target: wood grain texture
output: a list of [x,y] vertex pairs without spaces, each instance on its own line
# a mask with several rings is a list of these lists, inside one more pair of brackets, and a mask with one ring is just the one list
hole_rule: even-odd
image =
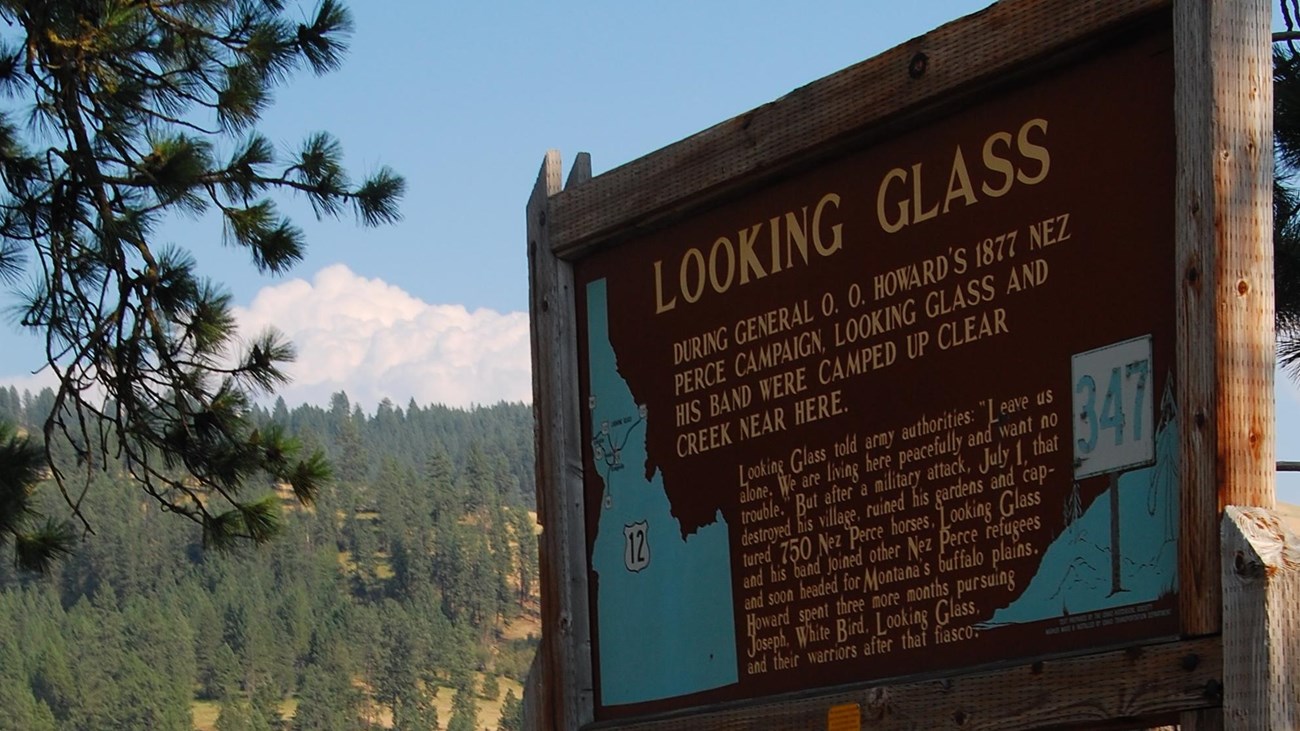
[[571,190],[578,186],[586,183],[592,179],[592,162],[590,154],[586,152],[579,152],[576,156],[565,186],[565,190]]
[[1175,200],[1176,232],[1177,352],[1176,377],[1180,424],[1182,476],[1181,516],[1182,536],[1179,545],[1180,616],[1185,634],[1206,634],[1218,630],[1219,614],[1217,563],[1204,543],[1217,537],[1218,479],[1216,474],[1215,359],[1213,344],[1215,319],[1214,217],[1212,147],[1213,98],[1210,86],[1209,21],[1206,9],[1179,2],[1174,9],[1176,135],[1179,140]]
[[1276,512],[1262,508],[1228,506],[1223,519],[1223,546],[1222,579],[1224,590],[1224,727],[1230,731],[1286,729],[1300,728],[1300,685],[1294,676],[1300,665],[1300,540]]
[[585,529],[577,375],[576,322],[572,267],[550,253],[551,199],[560,190],[562,170],[558,151],[548,151],[526,209],[528,240],[537,498],[539,519],[544,527],[540,541],[543,634],[541,646],[544,695],[539,704],[539,729],[576,729],[593,719],[593,699],[585,540]]
[[862,728],[866,731],[1015,731],[1045,728],[1133,728],[1139,719],[1161,717],[1184,710],[1217,706],[1222,663],[1219,643],[1213,638],[1202,638],[1081,657],[1024,664],[1001,670],[934,680],[874,686],[794,699],[750,705],[744,708],[606,726],[631,731],[661,731],[684,729],[703,731],[766,731],[824,729],[830,707],[857,703],[862,709]]
[[546,717],[543,708],[543,700],[546,696],[545,676],[542,663],[543,653],[539,652],[534,655],[523,686],[522,707],[522,731],[542,731],[550,727],[543,724],[542,718]]
[[1225,0],[1217,2],[1175,2],[1174,15],[1178,160],[1176,187],[1176,218],[1178,350],[1177,378],[1183,466],[1182,537],[1180,544],[1180,611],[1185,635],[1218,633],[1221,608],[1218,557],[1219,516],[1225,504],[1272,506],[1274,498],[1274,453],[1272,379],[1274,358],[1271,217],[1272,174],[1270,6],[1267,0]]
[[1179,727],[1180,731],[1223,731],[1223,714],[1221,708],[1185,712],[1181,715]]
[[[922,111],[953,107],[994,86],[1006,85],[1030,63],[1110,29],[1137,22],[1169,4],[1169,0],[1022,0],[999,2],[981,12],[956,20],[873,58],[795,90],[781,98],[594,178],[591,184],[561,193],[552,201],[556,219],[551,241],[561,256],[571,259],[593,245],[606,243],[699,208],[887,133],[891,121],[896,129]],[[925,73],[915,78],[908,71],[918,54],[925,54]]]

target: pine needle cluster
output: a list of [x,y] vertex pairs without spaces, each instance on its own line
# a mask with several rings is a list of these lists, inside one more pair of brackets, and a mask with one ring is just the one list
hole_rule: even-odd
[[[1300,167],[1300,58],[1293,40],[1275,44],[1273,53],[1275,174],[1273,199],[1274,221],[1275,316],[1279,362],[1295,376],[1300,365],[1300,199],[1295,188],[1295,176]],[[1293,8],[1287,8],[1296,0],[1280,0],[1289,25],[1294,24]]]
[[[225,290],[199,275],[187,251],[159,243],[159,225],[171,215],[219,215],[226,244],[245,249],[258,272],[283,273],[304,256],[304,232],[276,207],[272,194],[304,195],[319,218],[351,213],[367,227],[397,221],[405,181],[388,167],[357,183],[343,169],[341,145],[326,132],[309,136],[298,149],[279,150],[255,128],[276,87],[301,70],[322,74],[340,66],[352,28],[350,13],[338,0],[322,0],[313,12],[298,18],[279,0],[1,0],[0,17],[10,28],[0,36],[0,272],[24,297],[18,320],[43,336],[49,366],[58,377],[55,406],[42,435],[54,478],[86,531],[74,477],[81,469],[125,469],[161,507],[198,522],[209,545],[223,546],[241,537],[262,541],[274,534],[278,522],[274,499],[247,496],[250,484],[285,483],[307,504],[330,471],[320,455],[300,455],[296,445],[276,430],[254,430],[246,416],[251,398],[280,386],[295,350],[274,330],[241,341]],[[48,445],[69,442],[76,458],[59,462]]]
[[42,516],[34,506],[33,491],[42,478],[45,467],[43,451],[26,438],[15,433],[10,426],[0,424],[0,548],[13,541],[14,565],[18,568],[27,571],[44,573],[49,569],[53,560],[69,551],[74,537],[66,524]]

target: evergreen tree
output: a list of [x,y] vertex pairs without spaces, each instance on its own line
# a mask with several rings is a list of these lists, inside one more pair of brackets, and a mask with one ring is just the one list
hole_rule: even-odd
[[211,667],[206,670],[210,674],[212,686],[215,690],[214,697],[220,698],[232,695],[239,687],[242,674],[238,657],[228,643],[222,642],[218,647]]
[[394,731],[435,731],[439,728],[437,711],[432,698],[427,695],[425,691],[419,688],[412,688],[409,693],[401,698],[400,706],[402,710],[400,716],[395,712],[394,719]]
[[401,701],[412,696],[417,687],[416,669],[419,665],[417,640],[410,630],[413,620],[399,603],[391,599],[386,599],[378,606],[377,635],[371,643],[372,659],[371,679],[376,699],[393,710],[395,717],[400,715]]
[[255,707],[248,700],[237,697],[231,697],[222,701],[218,717],[215,724],[215,731],[271,731],[271,725],[260,715]]
[[[115,679],[119,697],[128,705],[139,709],[141,722],[120,726],[124,728],[191,728],[189,709],[194,696],[194,680],[198,673],[194,654],[195,638],[192,628],[171,596],[157,592],[133,597],[122,607],[120,635],[124,644],[126,661]],[[144,716],[144,709],[148,709],[152,715]]]
[[24,417],[21,399],[18,394],[15,387],[11,386],[7,389],[0,388],[0,421],[16,425],[22,425]]
[[125,729],[172,729],[183,731],[193,728],[190,710],[191,695],[188,680],[194,676],[176,676],[167,674],[165,669],[149,666],[137,654],[125,654],[120,666],[115,667],[108,713],[84,728]]
[[355,504],[349,511],[344,523],[344,531],[353,565],[352,575],[355,594],[361,598],[379,596],[380,586],[378,554],[379,549],[374,522],[358,515],[363,509],[361,505]]
[[539,569],[538,565],[539,551],[535,518],[523,510],[517,510],[512,512],[513,524],[513,531],[519,555],[518,567],[518,598],[521,603],[527,600],[531,594]]
[[481,530],[445,518],[437,527],[437,542],[434,566],[434,578],[441,588],[443,612],[456,623],[465,623],[480,630],[480,635],[485,636],[490,628],[490,621],[498,615],[497,595],[491,564],[492,559],[486,537]]
[[271,729],[280,729],[283,725],[283,720],[280,709],[280,704],[283,698],[274,685],[270,682],[257,684],[251,694],[251,706],[257,719]]
[[[311,135],[297,151],[280,151],[254,128],[276,87],[303,66],[319,74],[340,66],[352,18],[339,0],[323,0],[311,16],[296,23],[283,3],[210,0],[176,3],[18,0],[0,4],[0,17],[11,29],[0,49],[0,88],[13,102],[0,116],[0,275],[18,275],[27,260],[36,279],[20,311],[20,322],[43,336],[49,365],[59,382],[42,429],[55,479],[65,485],[71,465],[55,460],[55,434],[70,442],[78,469],[101,468],[120,455],[123,466],[153,500],[201,525],[208,544],[224,545],[237,536],[265,540],[275,532],[277,503],[243,490],[263,473],[292,486],[300,501],[309,502],[327,470],[319,457],[298,458],[277,430],[253,430],[248,417],[250,395],[284,382],[282,364],[294,357],[292,347],[276,332],[262,333],[232,360],[238,342],[228,294],[199,275],[192,255],[159,242],[158,227],[170,216],[215,211],[228,243],[246,249],[258,271],[283,273],[304,255],[304,232],[276,210],[271,193],[303,194],[319,216],[338,216],[350,207],[367,226],[394,221],[405,182],[387,167],[355,186],[341,166],[341,145],[325,132]],[[75,500],[68,499],[74,514],[89,525]],[[30,126],[14,121],[30,113]]]
[[330,427],[336,442],[336,448],[333,452],[337,477],[340,481],[351,484],[360,484],[366,477],[366,455],[360,431],[367,422],[363,414],[350,410],[350,403],[345,392],[340,392],[332,395],[330,417]]
[[523,704],[515,695],[512,689],[508,689],[503,702],[497,731],[522,731],[523,725]]
[[0,715],[0,731],[56,731],[56,721],[48,706],[35,699],[28,685],[16,679],[8,677],[0,677],[0,708],[5,709]]
[[326,669],[313,665],[305,669],[298,695],[299,702],[292,724],[293,731],[350,731],[359,727],[359,694],[352,686],[346,673],[336,668]]
[[473,693],[467,689],[462,688],[458,690],[452,704],[452,711],[446,731],[478,731],[478,706]]
[[274,423],[284,427],[288,427],[290,419],[288,408],[282,396],[277,396],[274,404],[272,413],[270,418]]
[[504,618],[512,618],[516,615],[519,604],[516,600],[515,581],[515,551],[512,545],[509,511],[497,499],[491,514],[489,529],[489,549],[491,553],[491,566],[493,574],[493,588],[495,595],[496,612]]
[[6,642],[0,642],[0,710],[0,731],[55,731],[55,719],[51,710],[43,701],[37,699],[32,691],[28,668],[29,662],[16,643],[7,640],[14,637],[18,622],[12,621],[11,608],[0,606],[0,635],[6,638]]
[[465,512],[473,512],[488,504],[497,491],[495,484],[495,469],[482,449],[478,441],[471,443],[466,460],[465,476],[465,486],[462,492]]
[[426,480],[431,497],[432,509],[430,517],[435,523],[439,522],[444,513],[459,515],[458,508],[455,499],[455,480],[453,467],[450,458],[442,448],[436,446],[429,454],[426,460],[425,470]]

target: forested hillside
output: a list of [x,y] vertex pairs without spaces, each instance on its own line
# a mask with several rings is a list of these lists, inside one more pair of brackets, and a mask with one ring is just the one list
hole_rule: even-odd
[[[284,533],[269,545],[222,552],[203,548],[197,525],[161,512],[111,466],[95,475],[83,505],[95,531],[47,577],[20,575],[5,561],[0,569],[0,731],[151,729],[421,729],[516,729],[519,688],[537,642],[535,521],[532,515],[532,416],[526,405],[506,404],[468,410],[381,403],[372,416],[337,393],[328,409],[304,405],[290,410],[283,402],[254,414],[260,423],[276,422],[305,444],[325,450],[336,476],[310,509],[284,495]],[[53,395],[20,393],[0,388],[0,418],[36,434]],[[40,491],[51,515],[66,514],[61,497],[47,486]]]

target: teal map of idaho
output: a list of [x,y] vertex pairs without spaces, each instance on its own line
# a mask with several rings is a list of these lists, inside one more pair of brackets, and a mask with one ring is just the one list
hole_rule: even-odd
[[596,606],[599,687],[604,705],[620,705],[678,697],[738,682],[728,525],[719,511],[715,521],[684,538],[677,519],[673,517],[660,473],[644,475],[646,419],[656,417],[637,404],[620,374],[609,336],[606,283],[602,278],[587,285],[590,392],[588,408],[593,455],[604,489],[590,563],[597,577]]

